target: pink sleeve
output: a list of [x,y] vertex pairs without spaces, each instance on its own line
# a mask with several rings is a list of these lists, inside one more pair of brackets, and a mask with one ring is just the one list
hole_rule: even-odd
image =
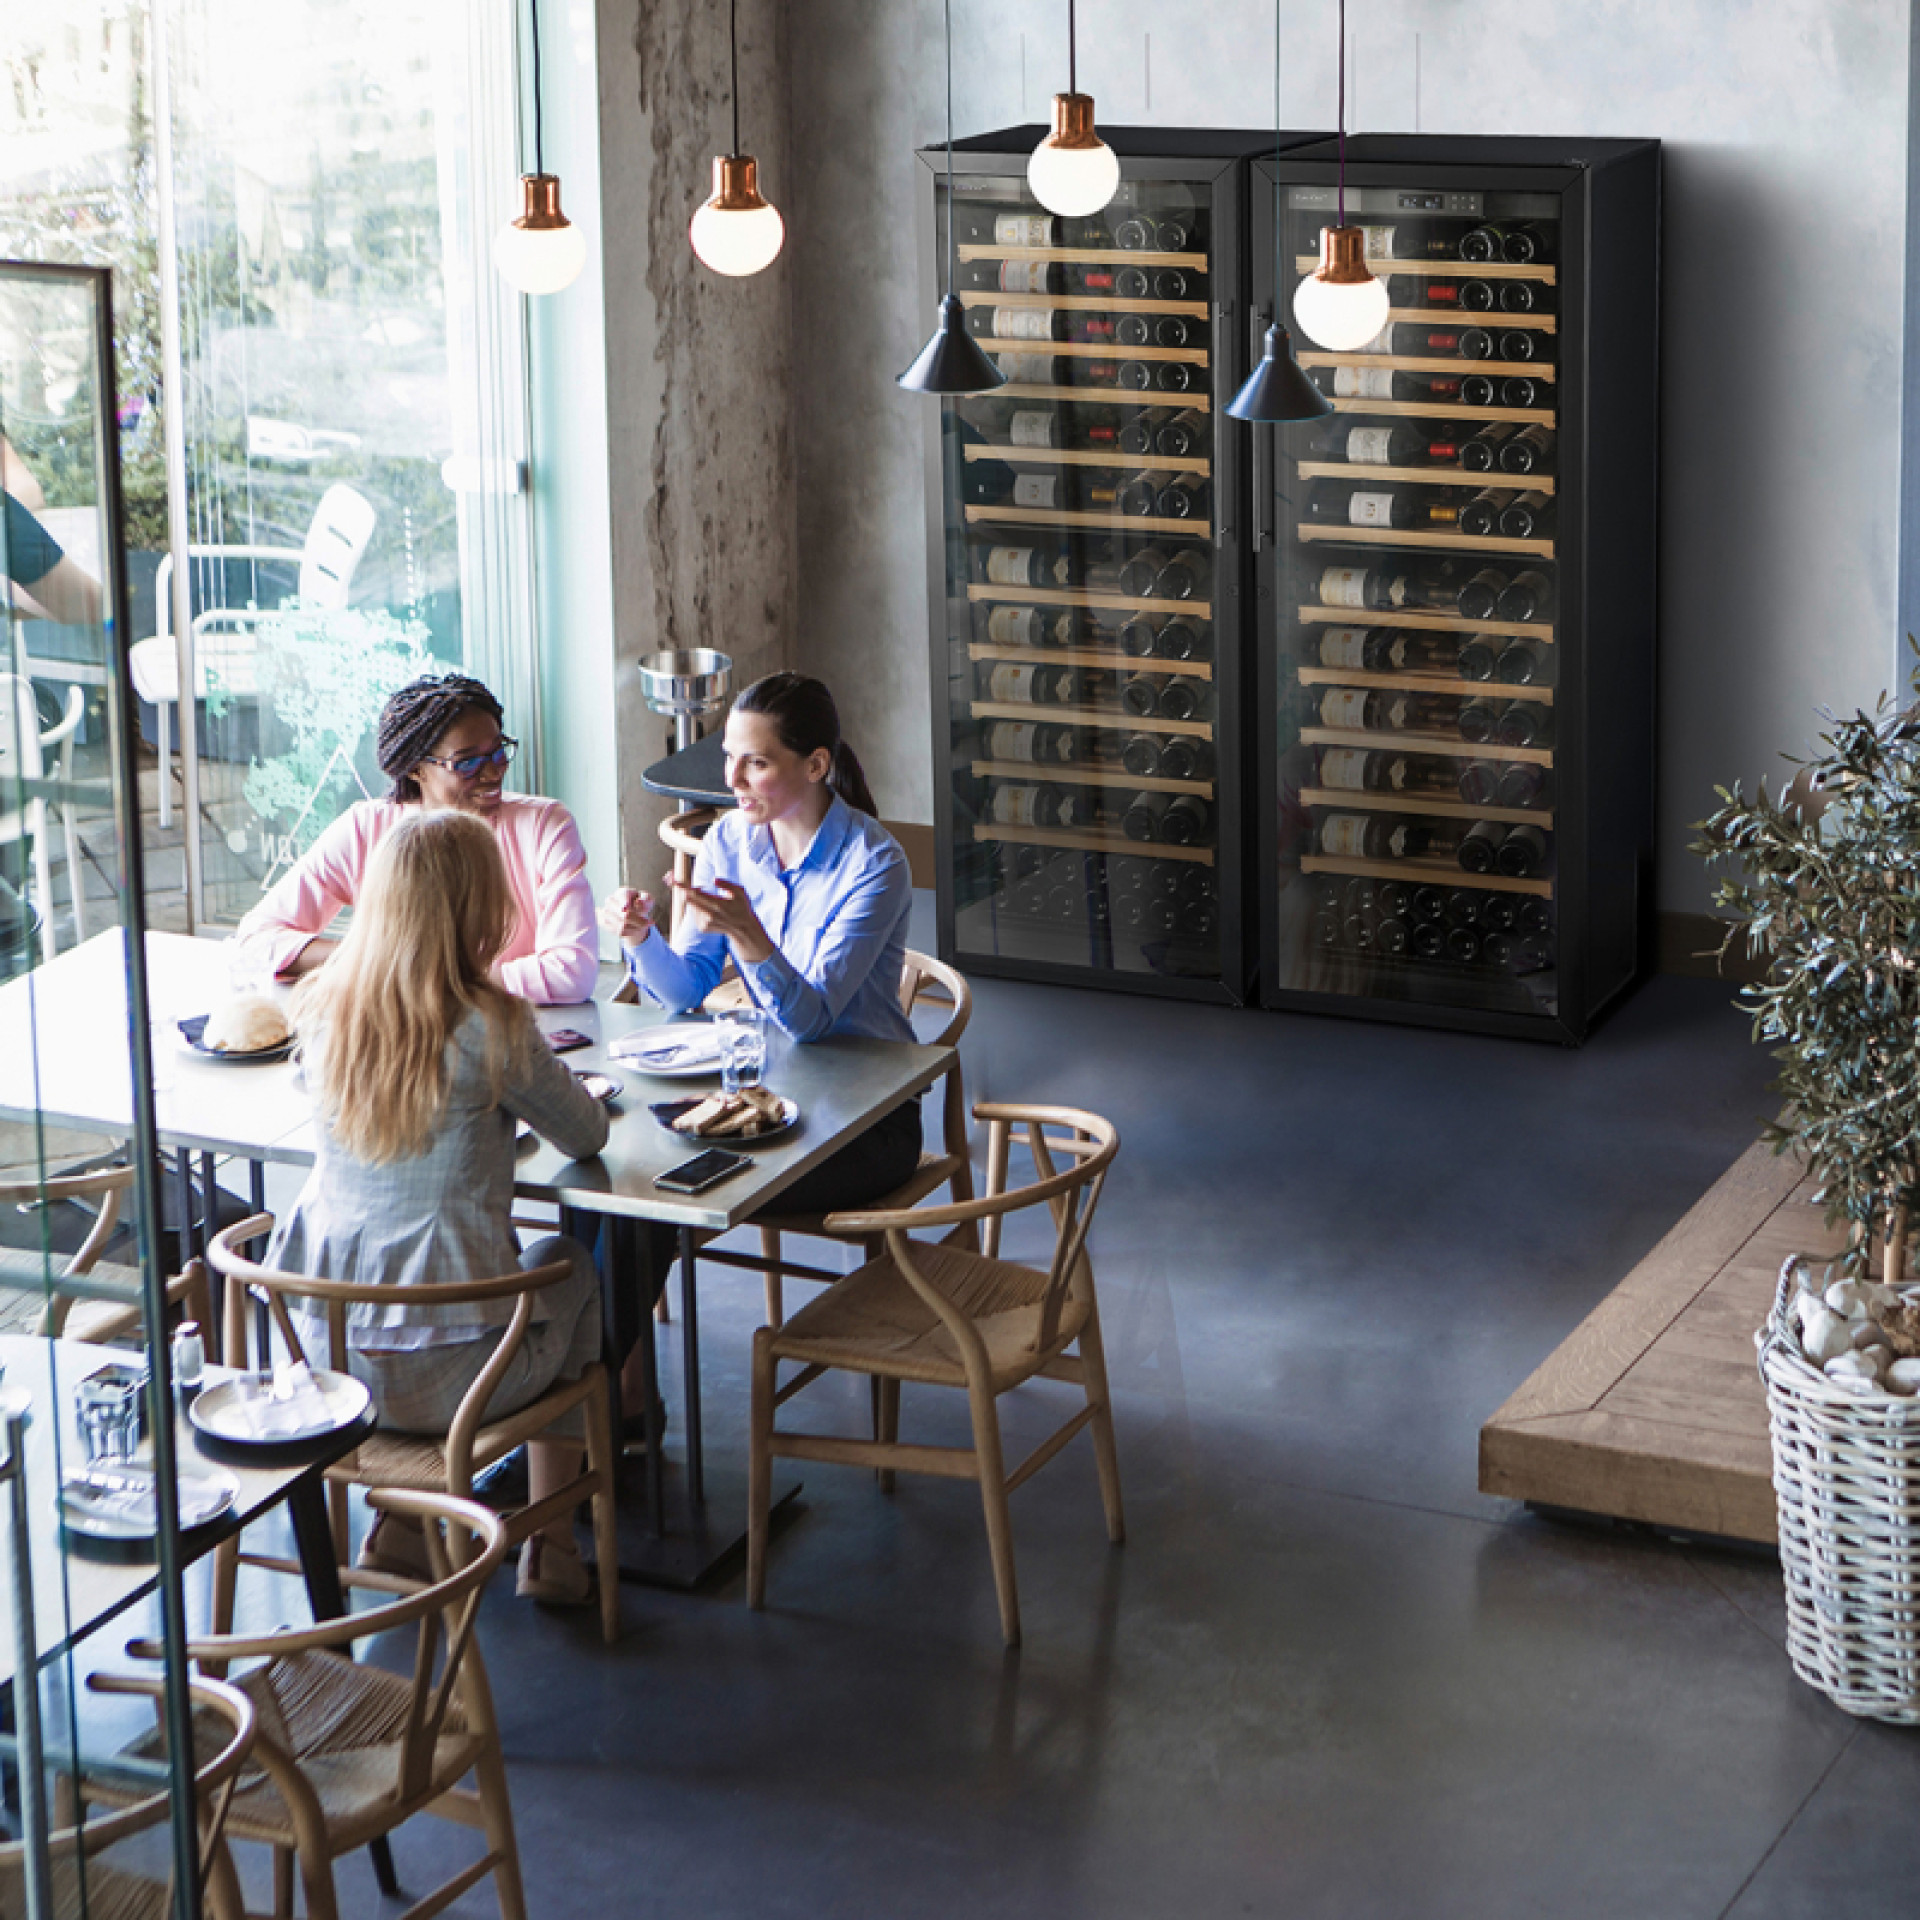
[[555,803],[531,811],[516,822],[509,857],[521,871],[514,875],[516,897],[523,903],[532,896],[535,924],[532,952],[500,966],[501,983],[510,991],[538,1004],[562,1004],[590,1000],[598,979],[599,941],[593,894],[587,876],[584,850],[571,814]]
[[339,913],[351,904],[378,833],[377,819],[371,810],[357,805],[332,823],[303,857],[241,921],[234,938],[243,953],[276,976],[283,974],[313,938],[325,932]]

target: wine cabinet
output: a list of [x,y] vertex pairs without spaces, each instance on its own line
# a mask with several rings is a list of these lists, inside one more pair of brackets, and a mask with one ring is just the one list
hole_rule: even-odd
[[[1578,1042],[1597,1013],[1638,978],[1651,939],[1660,151],[1654,142],[1380,136],[1347,141],[1344,201],[1391,300],[1386,327],[1354,351],[1325,352],[1295,335],[1300,362],[1335,408],[1326,420],[1253,432],[1250,538],[1258,632],[1256,800],[1261,1002]],[[1317,263],[1319,230],[1335,221],[1339,157],[1327,141],[1251,164],[1249,268],[1256,295],[1238,340],[1239,366],[1249,366],[1269,317],[1277,246],[1283,299]]]
[[1253,920],[1245,890],[1252,838],[1243,803],[1253,742],[1245,700],[1251,639],[1245,541],[1248,438],[1223,415],[1244,318],[1246,155],[1277,150],[1274,134],[1103,129],[1124,171],[1116,200],[1091,219],[1060,219],[1039,206],[1025,183],[1026,160],[1045,129],[1023,127],[957,144],[950,178],[944,148],[922,152],[926,312],[934,311],[952,223],[954,282],[971,330],[1010,378],[993,393],[943,400],[929,435],[928,499],[940,951],[967,970],[1242,1003],[1252,982]]

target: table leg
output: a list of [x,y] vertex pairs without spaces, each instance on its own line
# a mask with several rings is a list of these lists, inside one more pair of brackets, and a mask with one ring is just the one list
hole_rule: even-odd
[[683,1389],[686,1407],[685,1419],[689,1499],[696,1508],[705,1502],[700,1390],[695,1235],[691,1228],[681,1228],[680,1253],[683,1330]]
[[[257,1298],[254,1303],[255,1323],[255,1349],[263,1366],[270,1365],[271,1335],[271,1313],[266,1298]],[[249,1164],[249,1196],[252,1213],[265,1212],[265,1179],[263,1162],[253,1159]],[[256,1248],[261,1244],[257,1241],[250,1244]]]
[[178,1238],[178,1260],[182,1270],[196,1252],[194,1241],[195,1197],[191,1155],[188,1149],[182,1147],[175,1150],[176,1196],[179,1215]]
[[[318,1471],[297,1481],[288,1494],[287,1505],[312,1613],[316,1621],[342,1617],[348,1610],[335,1556],[327,1510],[324,1478]],[[381,1893],[392,1898],[400,1892],[388,1840],[383,1835],[369,1843],[370,1855]]]

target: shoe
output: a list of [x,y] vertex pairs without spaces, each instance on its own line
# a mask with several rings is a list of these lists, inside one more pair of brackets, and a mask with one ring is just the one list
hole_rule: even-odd
[[420,1522],[412,1517],[383,1512],[377,1514],[358,1555],[356,1565],[362,1569],[425,1583],[433,1578]]
[[584,1607],[594,1602],[596,1592],[594,1575],[585,1565],[576,1546],[558,1547],[547,1535],[538,1533],[529,1537],[522,1545],[516,1585],[516,1596],[559,1607]]

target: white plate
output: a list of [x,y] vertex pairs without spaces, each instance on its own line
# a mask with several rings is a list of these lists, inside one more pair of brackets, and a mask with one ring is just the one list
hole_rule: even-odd
[[291,1402],[271,1398],[272,1374],[244,1373],[203,1391],[189,1406],[189,1416],[195,1428],[226,1444],[279,1446],[318,1438],[344,1429],[363,1417],[371,1402],[367,1387],[349,1375],[314,1368],[311,1388]]
[[[138,1462],[101,1462],[63,1481],[59,1496],[60,1518],[68,1532],[99,1540],[136,1540],[149,1538],[157,1532],[157,1484],[152,1467]],[[225,1513],[233,1504],[238,1490],[232,1476],[216,1468],[203,1467],[182,1471],[177,1482],[180,1526],[185,1530],[201,1526]]]
[[721,1031],[708,1022],[680,1022],[649,1028],[613,1041],[606,1051],[621,1065],[655,1077],[690,1077],[717,1072],[721,1065]]

